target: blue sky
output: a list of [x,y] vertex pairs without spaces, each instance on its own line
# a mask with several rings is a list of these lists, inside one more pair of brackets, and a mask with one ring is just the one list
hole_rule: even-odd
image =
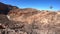
[[0,2],[2,2],[6,4],[8,4],[19,7],[20,8],[34,8],[40,10],[50,10],[50,8],[48,7],[53,6],[53,9],[51,10],[60,10],[60,0],[0,0]]

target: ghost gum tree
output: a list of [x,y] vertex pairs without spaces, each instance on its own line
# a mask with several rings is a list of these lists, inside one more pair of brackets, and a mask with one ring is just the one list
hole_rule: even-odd
[[52,10],[53,8],[53,6],[48,7]]

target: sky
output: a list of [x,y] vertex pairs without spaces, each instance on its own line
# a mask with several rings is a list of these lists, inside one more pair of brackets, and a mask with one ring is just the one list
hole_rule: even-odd
[[[16,6],[20,8],[32,8],[40,10],[60,10],[60,0],[0,0],[0,2],[11,5]],[[51,6],[54,8],[50,9],[50,7]]]

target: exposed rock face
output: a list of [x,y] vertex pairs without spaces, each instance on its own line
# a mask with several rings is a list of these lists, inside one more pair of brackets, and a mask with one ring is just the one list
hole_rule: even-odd
[[[60,34],[60,12],[46,11],[40,11],[35,9],[29,8],[22,9],[16,8],[14,7],[13,9],[9,10],[8,14],[6,15],[4,15],[0,14],[0,34]],[[0,10],[4,11],[2,10],[6,11],[5,10],[4,8],[1,9],[0,7]],[[4,6],[4,5],[3,4],[3,6]],[[7,6],[7,8],[8,8],[8,7]],[[1,12],[0,11],[0,13],[1,13]],[[3,13],[3,12],[2,11],[2,13]]]
[[[28,17],[30,17],[39,13],[40,13],[40,11],[35,9],[30,8],[26,8],[24,9],[18,9],[10,10],[10,12],[8,14],[9,17],[7,17],[11,20],[16,21],[20,21],[24,22],[24,21],[26,22],[28,22],[24,20],[27,19],[28,21]],[[23,21],[22,21],[22,20],[23,20]]]

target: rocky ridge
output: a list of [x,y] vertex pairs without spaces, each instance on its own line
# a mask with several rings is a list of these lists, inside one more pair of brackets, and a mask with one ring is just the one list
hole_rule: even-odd
[[[30,8],[21,9],[20,7],[20,9],[14,6],[8,5],[1,3],[0,4],[0,34],[60,34],[60,12],[46,11],[42,11]],[[3,9],[3,7],[4,7],[4,8]],[[7,8],[8,8],[8,9],[7,10]]]

